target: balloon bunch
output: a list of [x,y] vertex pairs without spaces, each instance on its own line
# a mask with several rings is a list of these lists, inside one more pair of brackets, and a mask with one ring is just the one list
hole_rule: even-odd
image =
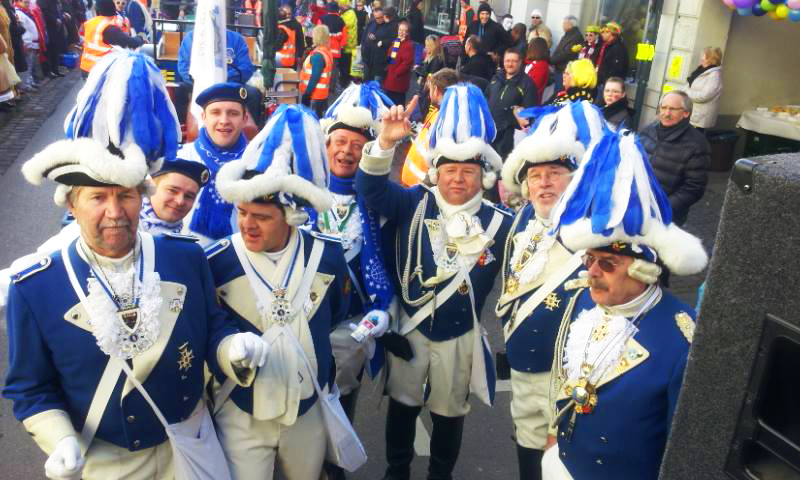
[[774,20],[779,21],[789,19],[794,22],[800,22],[800,0],[722,0],[725,5],[732,9],[735,9],[739,15],[746,16],[762,16],[766,15]]

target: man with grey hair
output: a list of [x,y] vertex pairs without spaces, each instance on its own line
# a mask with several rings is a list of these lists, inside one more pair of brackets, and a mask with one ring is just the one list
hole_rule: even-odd
[[574,16],[571,15],[564,17],[562,26],[565,33],[551,54],[550,64],[555,68],[555,92],[558,93],[563,89],[563,84],[562,75],[568,63],[573,60],[577,59],[583,43],[583,36],[578,27],[578,19]]
[[690,207],[702,198],[708,179],[708,171],[710,164],[710,146],[705,136],[689,123],[692,110],[692,101],[685,92],[677,90],[663,94],[659,104],[658,120],[646,126],[640,133],[640,139],[659,182],[669,198],[673,213],[673,221],[678,225],[683,225],[686,221]]

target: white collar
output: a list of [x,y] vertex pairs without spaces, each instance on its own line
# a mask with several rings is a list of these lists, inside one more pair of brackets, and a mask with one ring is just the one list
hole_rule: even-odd
[[440,191],[438,186],[434,186],[431,190],[434,194],[437,205],[439,208],[443,218],[446,220],[460,213],[463,213],[469,215],[476,215],[480,209],[482,201],[482,191],[480,191],[472,198],[466,202],[460,205],[452,205],[446,201]]

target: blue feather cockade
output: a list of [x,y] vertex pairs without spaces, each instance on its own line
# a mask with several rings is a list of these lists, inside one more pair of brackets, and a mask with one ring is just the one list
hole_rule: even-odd
[[375,81],[370,81],[359,85],[353,84],[343,91],[337,99],[328,108],[324,113],[323,118],[336,118],[339,110],[342,106],[348,105],[365,108],[369,110],[373,119],[377,119],[381,111],[394,105],[393,101],[387,97],[381,88],[379,83]]
[[268,169],[272,162],[275,151],[282,146],[284,136],[287,128],[289,132],[294,160],[291,165],[294,171],[291,172],[313,183],[313,170],[311,164],[311,156],[307,146],[304,123],[304,116],[311,115],[311,111],[302,106],[285,104],[278,107],[265,129],[269,128],[269,134],[265,140],[256,166],[254,170],[263,173]]
[[[435,150],[438,139],[447,138],[457,144],[462,143],[469,138],[481,138],[487,144],[491,143],[496,135],[496,127],[484,95],[474,84],[460,83],[449,87],[445,90],[437,118],[432,127],[429,139],[429,147]],[[466,110],[466,115],[462,117],[462,110]],[[468,122],[465,129],[464,122]]]
[[[65,127],[66,137],[72,139],[88,137],[93,138],[104,145],[112,143],[110,138],[95,138],[104,134],[94,130],[96,122],[113,130],[119,140],[118,148],[124,149],[126,143],[131,141],[141,148],[149,165],[162,157],[174,158],[178,148],[178,122],[159,69],[148,56],[132,52],[113,52],[108,58],[97,64],[84,88],[91,91],[81,91],[78,97],[78,103],[71,113]],[[122,106],[121,112],[109,107],[116,105],[119,100]],[[122,92],[114,90],[121,84],[125,84]],[[102,102],[105,106],[105,111],[98,111]]]
[[[621,149],[622,139],[628,135],[635,135],[629,131],[621,131],[617,133],[606,131],[594,147],[589,157],[580,168],[580,177],[568,198],[562,199],[565,203],[556,227],[573,224],[583,218],[590,219],[591,233],[610,236],[614,229],[621,226],[625,234],[632,237],[646,235],[645,226],[649,219],[667,225],[672,221],[669,200],[657,180],[638,139],[634,137],[632,150],[629,142],[626,149]],[[643,193],[648,198],[640,198]],[[649,204],[651,208],[644,209]]]

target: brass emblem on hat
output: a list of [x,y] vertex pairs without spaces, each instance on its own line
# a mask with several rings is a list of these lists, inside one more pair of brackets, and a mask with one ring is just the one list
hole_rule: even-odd
[[180,371],[187,371],[191,368],[194,357],[193,350],[189,349],[188,342],[184,342],[178,349],[180,356],[178,360],[178,366]]
[[614,242],[613,242],[611,246],[614,251],[620,251],[625,250],[626,246],[624,242],[616,241]]
[[458,292],[462,295],[467,295],[469,292],[469,287],[466,282],[467,281],[462,281],[461,285],[459,285],[458,290]]
[[242,100],[245,100],[247,97],[247,91],[245,87],[240,87],[239,91],[239,95]]
[[208,182],[210,175],[209,171],[206,169],[204,169],[201,174],[200,179],[202,184],[203,183],[204,184]]

